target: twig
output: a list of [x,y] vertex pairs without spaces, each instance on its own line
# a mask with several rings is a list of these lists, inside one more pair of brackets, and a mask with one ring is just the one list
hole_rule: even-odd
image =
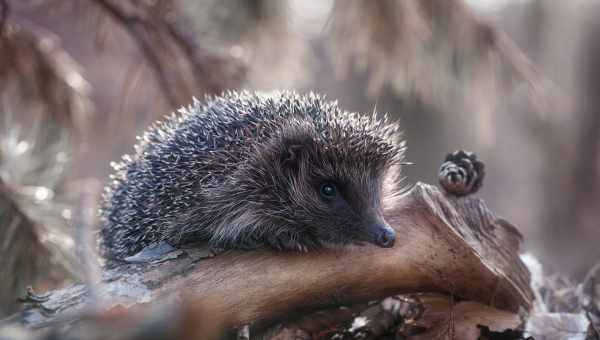
[[142,26],[146,26],[143,20],[136,16],[128,15],[124,11],[109,0],[93,0],[116,20],[129,34],[138,46],[138,47],[154,71],[159,86],[172,107],[176,107],[180,104],[163,67],[157,54],[150,43],[144,35],[144,32],[140,31],[138,27]]
[[200,62],[200,56],[201,52],[199,47],[192,43],[193,39],[192,37],[186,36],[186,32],[180,29],[176,23],[167,21],[165,20],[163,23],[167,29],[168,33],[186,55],[193,66],[192,69],[192,73],[197,83],[203,83],[208,92],[217,93],[223,90],[223,86],[217,83],[210,77],[210,73],[202,62]]
[[1,35],[4,31],[6,25],[7,19],[10,13],[10,7],[6,0],[0,0],[0,33]]

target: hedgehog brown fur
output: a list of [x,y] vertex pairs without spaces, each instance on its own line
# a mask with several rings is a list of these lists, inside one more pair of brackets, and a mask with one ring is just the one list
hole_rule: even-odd
[[397,193],[398,176],[404,149],[398,125],[375,117],[346,112],[339,109],[336,102],[330,102],[315,94],[300,95],[293,92],[258,93],[229,92],[219,96],[207,98],[205,105],[198,102],[161,122],[157,122],[145,132],[133,155],[124,157],[106,190],[101,210],[103,223],[100,233],[103,252],[107,258],[123,258],[134,254],[149,246],[165,242],[173,246],[204,241],[217,248],[253,248],[264,245],[283,250],[306,250],[328,245],[339,245],[364,241],[388,247],[393,245],[395,234],[383,218],[384,195]]

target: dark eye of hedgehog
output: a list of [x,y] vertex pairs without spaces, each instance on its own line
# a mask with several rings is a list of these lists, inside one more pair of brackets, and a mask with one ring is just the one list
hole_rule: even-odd
[[325,182],[321,185],[320,190],[320,194],[322,198],[326,201],[330,201],[334,199],[336,197],[337,191],[335,184],[331,182]]

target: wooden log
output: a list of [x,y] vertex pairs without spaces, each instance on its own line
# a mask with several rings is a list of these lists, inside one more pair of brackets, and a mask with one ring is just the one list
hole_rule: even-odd
[[[396,245],[392,248],[386,249],[368,245],[321,250],[309,253],[285,253],[268,250],[240,251],[228,251],[211,258],[200,257],[197,250],[178,250],[170,255],[171,259],[158,263],[125,265],[105,272],[102,282],[93,288],[95,296],[107,307],[136,305],[168,297],[187,296],[210,300],[212,313],[226,321],[228,327],[238,327],[247,323],[257,329],[315,310],[342,305],[351,305],[384,298],[391,295],[424,292],[451,294],[457,299],[471,300],[495,308],[515,313],[520,310],[528,311],[534,298],[529,286],[529,273],[520,260],[517,252],[520,236],[516,229],[490,212],[482,200],[474,198],[458,198],[447,196],[434,187],[418,183],[386,211],[386,219],[397,231]],[[16,318],[29,327],[38,328],[79,318],[90,301],[86,286],[76,285],[49,293],[47,299]]]

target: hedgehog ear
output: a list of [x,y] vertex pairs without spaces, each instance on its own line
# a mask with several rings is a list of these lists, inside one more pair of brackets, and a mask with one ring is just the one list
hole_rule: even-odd
[[285,147],[281,161],[282,166],[287,169],[294,170],[298,170],[300,165],[301,160],[305,151],[305,146],[301,144],[289,144],[285,146]]

